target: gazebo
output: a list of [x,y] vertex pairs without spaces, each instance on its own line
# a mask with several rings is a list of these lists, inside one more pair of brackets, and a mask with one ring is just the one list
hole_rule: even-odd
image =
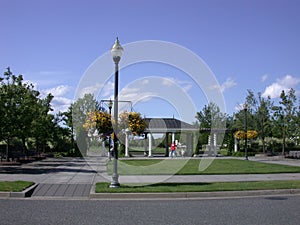
[[148,139],[148,146],[146,144],[145,147],[146,148],[148,147],[148,156],[152,158],[152,135],[155,134],[165,134],[165,156],[169,156],[169,137],[171,133],[171,139],[173,143],[175,140],[175,135],[176,133],[180,133],[186,135],[186,149],[187,155],[192,155],[193,151],[193,146],[194,132],[198,130],[197,126],[196,126],[174,118],[145,118],[145,123],[146,121],[147,126],[146,130],[144,132],[145,136],[145,140]]

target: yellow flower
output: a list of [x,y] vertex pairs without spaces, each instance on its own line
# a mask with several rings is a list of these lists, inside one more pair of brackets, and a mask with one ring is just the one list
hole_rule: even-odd
[[[253,139],[257,137],[258,136],[258,132],[255,130],[248,130],[247,133],[247,139]],[[235,138],[240,140],[241,139],[245,139],[246,137],[246,135],[244,131],[240,130],[236,132],[235,132],[234,136]]]

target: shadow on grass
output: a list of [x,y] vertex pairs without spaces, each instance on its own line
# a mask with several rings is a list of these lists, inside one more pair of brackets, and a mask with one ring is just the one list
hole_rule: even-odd
[[[145,184],[145,185],[139,187],[170,187],[187,186],[198,186],[196,187],[203,185],[211,185],[212,183],[205,182],[197,183],[193,182],[190,182],[186,183],[162,183],[148,184],[150,185]],[[127,186],[126,184],[125,186]]]
[[141,193],[150,192],[185,192],[186,190],[193,191],[197,191],[201,186],[208,188],[213,183],[164,183],[146,184],[148,183],[142,184],[130,184],[123,184],[118,188],[111,188],[109,187],[110,183],[104,183],[101,182],[96,184],[96,193],[126,193],[137,192]]
[[232,182],[228,182],[196,183],[167,183],[145,184],[138,184],[138,186],[134,186],[135,184],[121,184],[120,188],[109,188],[109,183],[96,183],[96,193],[139,193],[143,193],[150,192],[154,193],[161,192],[201,192],[224,191],[234,191],[257,190],[262,190],[285,189],[300,189],[300,180],[281,180],[279,181],[254,181]]

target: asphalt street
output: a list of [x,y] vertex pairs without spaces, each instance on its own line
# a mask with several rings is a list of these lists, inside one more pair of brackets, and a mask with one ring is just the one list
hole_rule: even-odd
[[64,200],[0,199],[0,205],[6,207],[0,207],[0,225],[19,225],[23,224],[40,225],[47,225],[64,224],[81,225],[86,224],[91,225],[95,224],[124,225],[128,224],[143,225],[162,224],[166,225],[203,224],[221,224],[265,225],[294,225],[299,224],[300,216],[299,212],[300,196],[269,196],[265,197],[236,198],[224,199],[181,200],[149,200],[145,201],[139,200],[124,200],[120,201],[114,200]]

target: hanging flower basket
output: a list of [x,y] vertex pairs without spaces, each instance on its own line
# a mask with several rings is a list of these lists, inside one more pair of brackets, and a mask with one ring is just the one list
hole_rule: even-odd
[[[244,131],[240,130],[234,133],[234,137],[239,140],[244,139],[246,138],[246,133]],[[247,132],[247,139],[253,139],[257,137],[258,136],[258,132],[255,130],[248,130]]]

